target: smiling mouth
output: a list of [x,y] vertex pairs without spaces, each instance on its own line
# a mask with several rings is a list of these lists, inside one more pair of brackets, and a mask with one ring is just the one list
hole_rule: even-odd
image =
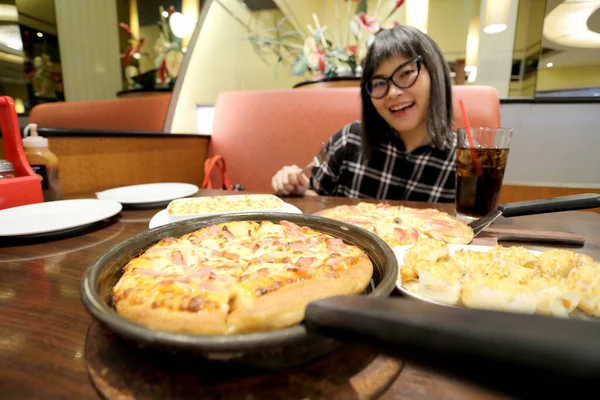
[[403,111],[415,105],[415,102],[410,102],[412,103],[409,103],[398,106],[391,108],[390,109],[391,112],[398,112]]

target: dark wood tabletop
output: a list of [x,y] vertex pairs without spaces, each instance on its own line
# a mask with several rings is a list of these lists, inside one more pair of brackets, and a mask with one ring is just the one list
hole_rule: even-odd
[[[80,298],[80,284],[84,272],[100,254],[119,242],[148,229],[149,220],[162,208],[149,209],[124,209],[118,216],[78,232],[72,232],[64,236],[34,239],[0,240],[0,396],[4,399],[74,399],[97,398],[98,394],[90,382],[84,359],[85,334],[93,321],[83,307]],[[489,391],[459,382],[408,364],[404,366],[399,376],[380,398],[387,399],[480,399],[504,398]],[[578,211],[498,220],[496,225],[518,228],[570,231],[585,236],[586,244],[575,250],[600,260],[600,214]],[[355,204],[358,200],[329,197],[305,197],[301,198],[286,198],[286,202],[291,203],[307,214],[342,204]],[[432,206],[425,203],[389,202],[422,208]],[[436,205],[440,210],[453,212],[453,205]],[[216,192],[201,191],[200,195],[209,195]],[[527,246],[533,249],[544,249],[540,246]]]

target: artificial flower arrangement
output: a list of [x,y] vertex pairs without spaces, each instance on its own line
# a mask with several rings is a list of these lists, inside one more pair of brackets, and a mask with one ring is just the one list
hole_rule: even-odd
[[[25,29],[22,37],[23,47],[23,51],[25,55],[24,67],[25,77],[28,84],[30,84],[33,90],[33,96],[39,99],[46,98],[57,98],[64,101],[64,92],[62,75],[60,62],[54,61],[51,58],[45,51],[47,47],[45,41],[42,46],[36,46],[34,38],[29,30]],[[15,31],[20,29],[15,25]]]
[[[402,5],[405,0],[394,0],[392,8],[380,22],[378,18],[382,0],[378,0],[374,13],[369,16],[367,0],[356,0],[356,7],[352,15],[350,0],[348,4],[347,13],[349,24],[348,39],[343,43],[334,43],[333,35],[328,31],[327,26],[321,26],[316,14],[312,14],[315,26],[307,25],[310,35],[305,38],[303,32],[296,30],[283,28],[288,21],[286,16],[273,27],[266,29],[270,36],[258,35],[252,35],[247,38],[259,54],[273,53],[276,57],[276,73],[280,64],[286,64],[291,65],[291,74],[295,76],[302,76],[308,73],[315,74],[317,78],[337,76],[344,74],[354,76],[360,76],[360,64],[375,36],[382,29],[396,25],[398,23],[390,19]],[[339,14],[339,2],[336,0],[336,14]],[[363,35],[366,31],[368,36],[363,41]]]
[[169,23],[171,19],[181,15],[175,11],[175,7],[171,5],[166,13],[162,6],[159,7],[160,16],[160,20],[158,24],[160,33],[154,47],[157,56],[155,60],[155,65],[158,69],[157,74],[157,83],[168,83],[175,80],[179,73],[183,59],[185,51],[182,46],[182,42],[181,38],[175,35],[172,28],[172,24]]
[[127,23],[120,23],[119,25],[121,29],[127,33],[128,37],[128,46],[120,56],[123,70],[130,89],[142,87],[139,83],[136,82],[136,77],[140,76],[139,66],[136,61],[142,58],[142,55],[148,56],[147,52],[142,54],[141,49],[145,41],[145,38],[138,38],[131,29]]
[[137,38],[128,25],[124,23],[119,24],[121,28],[127,33],[129,37],[128,41],[129,45],[121,55],[121,64],[124,69],[126,77],[131,88],[150,85],[154,87],[159,87],[172,85],[180,70],[185,50],[182,47],[180,38],[174,35],[168,20],[176,13],[175,8],[172,4],[166,12],[163,6],[159,6],[159,12],[160,18],[158,22],[159,36],[154,45],[153,49],[156,55],[154,62],[155,69],[140,74],[139,68],[133,60],[139,60],[143,57],[150,57],[149,53],[140,51],[145,42],[145,38]]

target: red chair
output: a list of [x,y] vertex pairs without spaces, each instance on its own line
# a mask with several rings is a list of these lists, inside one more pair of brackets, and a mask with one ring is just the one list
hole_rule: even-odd
[[170,93],[143,97],[122,98],[111,100],[78,101],[46,103],[35,106],[31,111],[29,122],[38,124],[40,128],[70,129],[84,131],[88,130],[99,131],[129,131],[162,132],[170,99]]
[[[222,155],[227,161],[227,172],[232,184],[242,184],[247,191],[272,192],[271,176],[284,165],[296,164],[303,167],[319,152],[321,142],[325,142],[345,124],[360,119],[361,110],[359,88],[301,89],[223,92],[217,99],[213,129],[208,155]],[[463,98],[472,127],[484,126],[500,127],[499,99],[495,88],[478,86],[455,86],[453,90],[454,104],[454,128],[464,127],[458,108],[458,99]]]
[[497,91],[494,87],[484,86],[472,86],[461,85],[457,86],[453,86],[453,110],[454,118],[453,129],[464,128],[464,124],[458,103],[459,99],[463,99],[471,128],[482,127],[498,128],[501,127],[500,114],[500,104]]

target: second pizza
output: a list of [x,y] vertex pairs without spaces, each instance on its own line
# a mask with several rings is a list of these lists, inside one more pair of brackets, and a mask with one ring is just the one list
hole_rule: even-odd
[[447,213],[432,208],[420,209],[401,206],[395,206],[385,203],[377,204],[362,202],[354,206],[344,205],[335,207],[319,212],[321,216],[339,220],[359,226],[376,234],[384,240],[390,247],[416,243],[420,237],[425,237],[435,239],[454,244],[469,244],[473,239],[473,231],[468,225]]

